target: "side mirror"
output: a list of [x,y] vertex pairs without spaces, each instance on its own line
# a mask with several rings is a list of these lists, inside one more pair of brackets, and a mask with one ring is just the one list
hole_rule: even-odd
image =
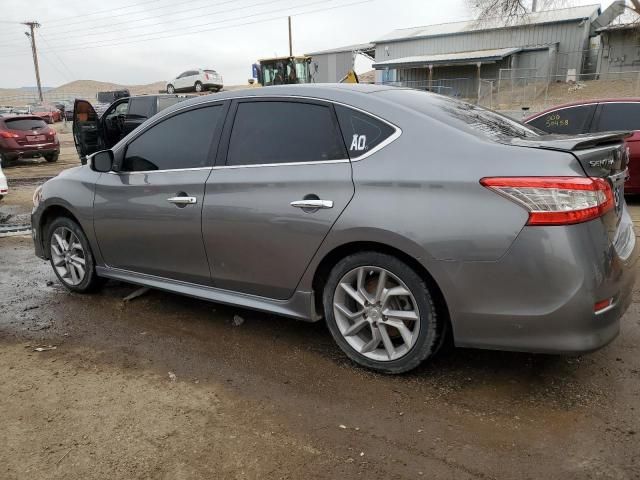
[[97,172],[105,173],[111,171],[113,167],[114,156],[112,150],[104,150],[96,153],[90,157],[90,163],[91,169]]

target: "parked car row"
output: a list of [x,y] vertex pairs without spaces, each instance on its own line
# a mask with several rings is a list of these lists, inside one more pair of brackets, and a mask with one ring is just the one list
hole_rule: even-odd
[[230,92],[187,100],[160,111],[161,96],[149,97],[146,112],[161,111],[142,125],[117,120],[120,107],[133,123],[136,97],[99,119],[88,102],[76,101],[74,131],[78,150],[88,157],[88,164],[47,181],[35,191],[32,224],[36,255],[49,260],[60,282],[72,291],[87,292],[98,288],[106,277],[314,322],[324,318],[338,346],[356,363],[385,373],[408,371],[437,353],[449,335],[457,346],[548,353],[579,353],[598,349],[617,337],[621,317],[631,302],[639,251],[623,192],[629,161],[626,131],[554,136],[474,105],[430,93],[378,85],[298,85]]
[[0,117],[5,117],[17,115],[30,115],[39,117],[47,123],[50,124],[61,121],[63,118],[63,110],[59,107],[64,107],[63,102],[58,104],[37,104],[21,106],[7,107],[0,107]]

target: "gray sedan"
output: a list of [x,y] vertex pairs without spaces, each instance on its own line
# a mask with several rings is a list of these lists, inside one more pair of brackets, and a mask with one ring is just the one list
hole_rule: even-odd
[[580,353],[600,348],[618,335],[620,318],[630,303],[639,251],[623,193],[628,157],[622,132],[570,137],[546,135],[491,111],[431,93],[373,85],[300,85],[256,89],[195,98],[158,113],[110,149],[91,155],[89,164],[65,171],[36,190],[32,223],[36,255],[49,260],[61,283],[74,292],[90,292],[109,278],[309,321],[325,320],[338,346],[356,363],[388,374],[408,371],[435,354],[448,337],[458,346],[550,353]]

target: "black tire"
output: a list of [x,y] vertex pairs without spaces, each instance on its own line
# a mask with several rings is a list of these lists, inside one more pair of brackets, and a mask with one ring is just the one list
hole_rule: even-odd
[[[332,335],[337,344],[349,358],[359,365],[385,374],[398,374],[406,372],[415,368],[428,358],[435,354],[440,344],[441,333],[445,330],[439,326],[439,320],[433,298],[425,281],[408,265],[394,256],[373,251],[364,251],[347,256],[335,265],[330,273],[323,292],[323,304],[326,321]],[[420,326],[417,338],[409,351],[396,360],[380,361],[368,358],[351,346],[345,339],[336,322],[333,305],[334,294],[339,283],[343,276],[355,269],[363,266],[379,267],[387,270],[400,279],[406,286],[414,297],[419,313]]]
[[[48,225],[47,229],[46,246],[52,268],[59,280],[65,287],[71,291],[81,293],[88,293],[96,291],[105,283],[105,279],[98,277],[95,268],[95,260],[87,238],[82,229],[75,221],[67,217],[57,217]],[[81,282],[74,286],[61,276],[54,264],[54,260],[51,246],[54,232],[60,227],[64,227],[74,233],[81,245],[83,250],[85,263],[85,274]]]
[[194,88],[196,92],[200,93],[204,91],[204,89],[202,83],[199,81],[198,81],[194,84]]
[[169,84],[167,87],[167,92],[168,94],[172,94],[175,93],[175,87],[173,85]]
[[52,163],[57,162],[57,161],[59,157],[59,153],[55,153],[53,154],[49,154],[44,156],[45,160],[50,163]]

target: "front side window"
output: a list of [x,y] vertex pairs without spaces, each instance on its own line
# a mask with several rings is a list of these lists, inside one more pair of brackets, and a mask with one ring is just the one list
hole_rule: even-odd
[[222,105],[215,105],[185,112],[171,117],[155,125],[133,140],[128,146],[121,170],[126,172],[162,170],[205,167],[209,164],[209,154],[213,138],[217,136],[220,128],[224,110]]
[[336,111],[344,139],[346,145],[351,159],[356,159],[364,155],[383,142],[395,132],[395,128],[390,125],[367,114],[339,105],[335,105]]
[[605,103],[601,104],[601,110],[597,124],[593,131],[600,132],[622,130],[640,130],[640,102],[631,102],[627,103]]
[[332,109],[328,106],[310,103],[278,101],[239,102],[230,140],[226,165],[249,165],[326,161],[348,158],[338,131]]
[[549,112],[536,118],[527,124],[542,130],[547,133],[558,134],[577,134],[584,133],[586,130],[595,110],[595,105],[580,105],[582,106],[569,107]]

